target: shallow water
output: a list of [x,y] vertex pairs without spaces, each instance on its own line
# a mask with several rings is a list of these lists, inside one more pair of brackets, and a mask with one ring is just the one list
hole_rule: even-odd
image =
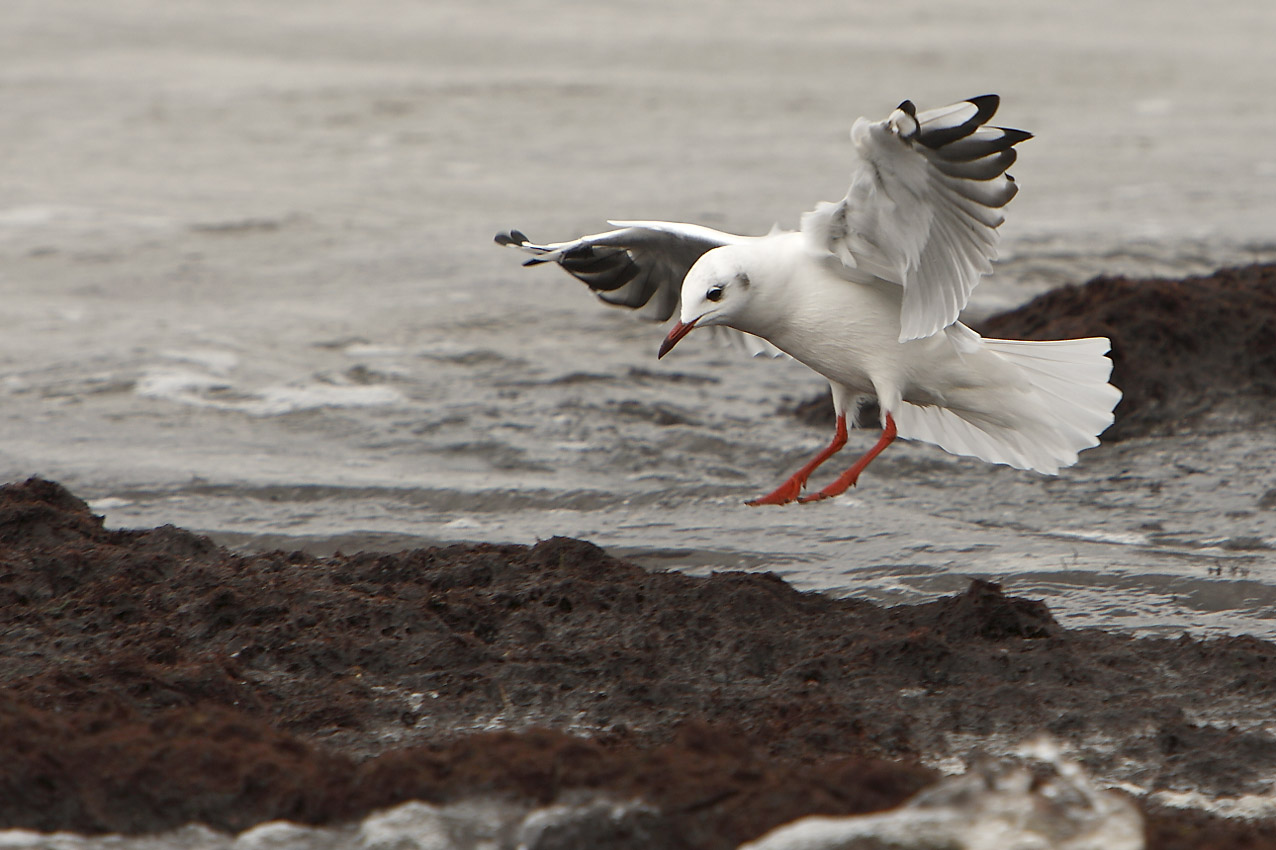
[[906,95],[925,105],[995,88],[1005,96],[1001,121],[1037,132],[1014,170],[1024,190],[1011,207],[999,272],[976,292],[972,316],[1015,305],[1046,288],[1104,272],[1184,274],[1276,256],[1276,115],[1263,98],[1276,87],[1276,64],[1252,61],[1276,29],[1276,6],[1253,0],[1215,9],[1153,5],[977,4],[967,9],[810,3],[778,16],[764,3],[620,10],[565,2],[529,20],[517,4],[494,4],[482,18],[460,5],[379,2],[376,15],[313,2],[280,6],[132,1],[92,10],[45,2],[20,4],[0,40],[0,80],[12,105],[0,119],[8,166],[1,218],[0,475],[54,477],[88,498],[111,526],[184,525],[238,545],[351,549],[463,540],[528,542],[551,535],[580,536],[654,567],[772,569],[801,586],[901,603],[957,591],[975,574],[1048,601],[1063,622],[1149,632],[1276,634],[1274,433],[1135,440],[1094,450],[1056,479],[954,458],[928,445],[894,445],[851,495],[827,504],[751,510],[740,502],[768,490],[828,438],[776,412],[821,390],[822,382],[794,362],[758,362],[695,337],[658,364],[653,355],[663,330],[596,304],[577,283],[551,269],[524,270],[490,235],[512,225],[551,240],[601,227],[605,217],[667,217],[756,233],[844,190],[847,126],[858,113],[882,114]]

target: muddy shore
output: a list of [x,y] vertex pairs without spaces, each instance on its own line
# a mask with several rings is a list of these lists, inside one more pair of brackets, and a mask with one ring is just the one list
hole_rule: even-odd
[[[972,742],[1050,734],[1071,748],[1095,776],[1156,791],[1194,788],[1213,796],[1254,793],[1276,766],[1276,742],[1261,724],[1276,713],[1276,646],[1249,638],[1156,640],[1061,628],[1041,603],[1006,596],[988,582],[932,604],[891,608],[797,592],[773,575],[726,572],[703,578],[643,570],[582,541],[555,537],[532,547],[477,545],[314,558],[295,551],[239,556],[178,528],[108,531],[82,501],[55,483],[34,479],[0,488],[0,757],[0,827],[134,833],[162,830],[193,821],[234,832],[277,817],[315,825],[346,820],[406,800],[444,801],[493,794],[543,803],[585,790],[646,799],[661,815],[645,829],[672,847],[728,848],[803,814],[862,812],[892,807],[939,777],[923,756],[965,756]],[[1147,804],[1149,848],[1276,847],[1276,821],[1240,821]]]

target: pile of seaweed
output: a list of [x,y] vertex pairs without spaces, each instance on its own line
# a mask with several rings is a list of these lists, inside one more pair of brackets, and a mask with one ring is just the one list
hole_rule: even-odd
[[[485,795],[544,804],[584,792],[648,801],[661,815],[644,829],[672,848],[728,848],[807,813],[849,814],[893,807],[937,777],[920,762],[956,736],[1029,736],[1045,730],[1066,743],[1098,734],[1125,742],[1120,752],[1087,761],[1097,775],[1133,760],[1143,765],[1136,779],[1150,789],[1191,787],[1215,794],[1246,793],[1276,768],[1276,741],[1267,732],[1220,729],[1191,719],[1201,695],[1224,694],[1276,715],[1276,647],[1251,638],[1158,640],[1062,629],[1041,603],[1007,597],[994,585],[977,581],[962,595],[923,605],[889,608],[797,591],[773,575],[728,572],[706,577],[647,571],[581,541],[557,537],[533,546],[470,545],[317,558],[300,553],[235,554],[180,529],[108,531],[83,502],[55,483],[33,479],[0,490],[0,827],[145,834],[194,821],[232,832],[280,817],[311,825],[346,821],[411,798],[435,803]],[[1148,827],[1150,848],[1255,847],[1276,844],[1276,823],[1234,821],[1151,806]]]

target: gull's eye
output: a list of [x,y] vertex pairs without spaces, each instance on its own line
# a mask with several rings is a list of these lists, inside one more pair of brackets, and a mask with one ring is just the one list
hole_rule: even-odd
[[708,301],[715,302],[720,301],[723,296],[723,287],[719,286],[716,286],[709,289],[706,293],[705,297]]

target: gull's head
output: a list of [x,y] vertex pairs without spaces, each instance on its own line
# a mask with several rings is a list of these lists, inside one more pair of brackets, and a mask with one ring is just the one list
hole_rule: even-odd
[[735,259],[734,253],[725,247],[708,251],[690,269],[684,279],[681,292],[681,317],[664,340],[657,356],[662,357],[694,328],[718,325],[732,326],[743,310],[748,298],[751,283],[748,275]]

